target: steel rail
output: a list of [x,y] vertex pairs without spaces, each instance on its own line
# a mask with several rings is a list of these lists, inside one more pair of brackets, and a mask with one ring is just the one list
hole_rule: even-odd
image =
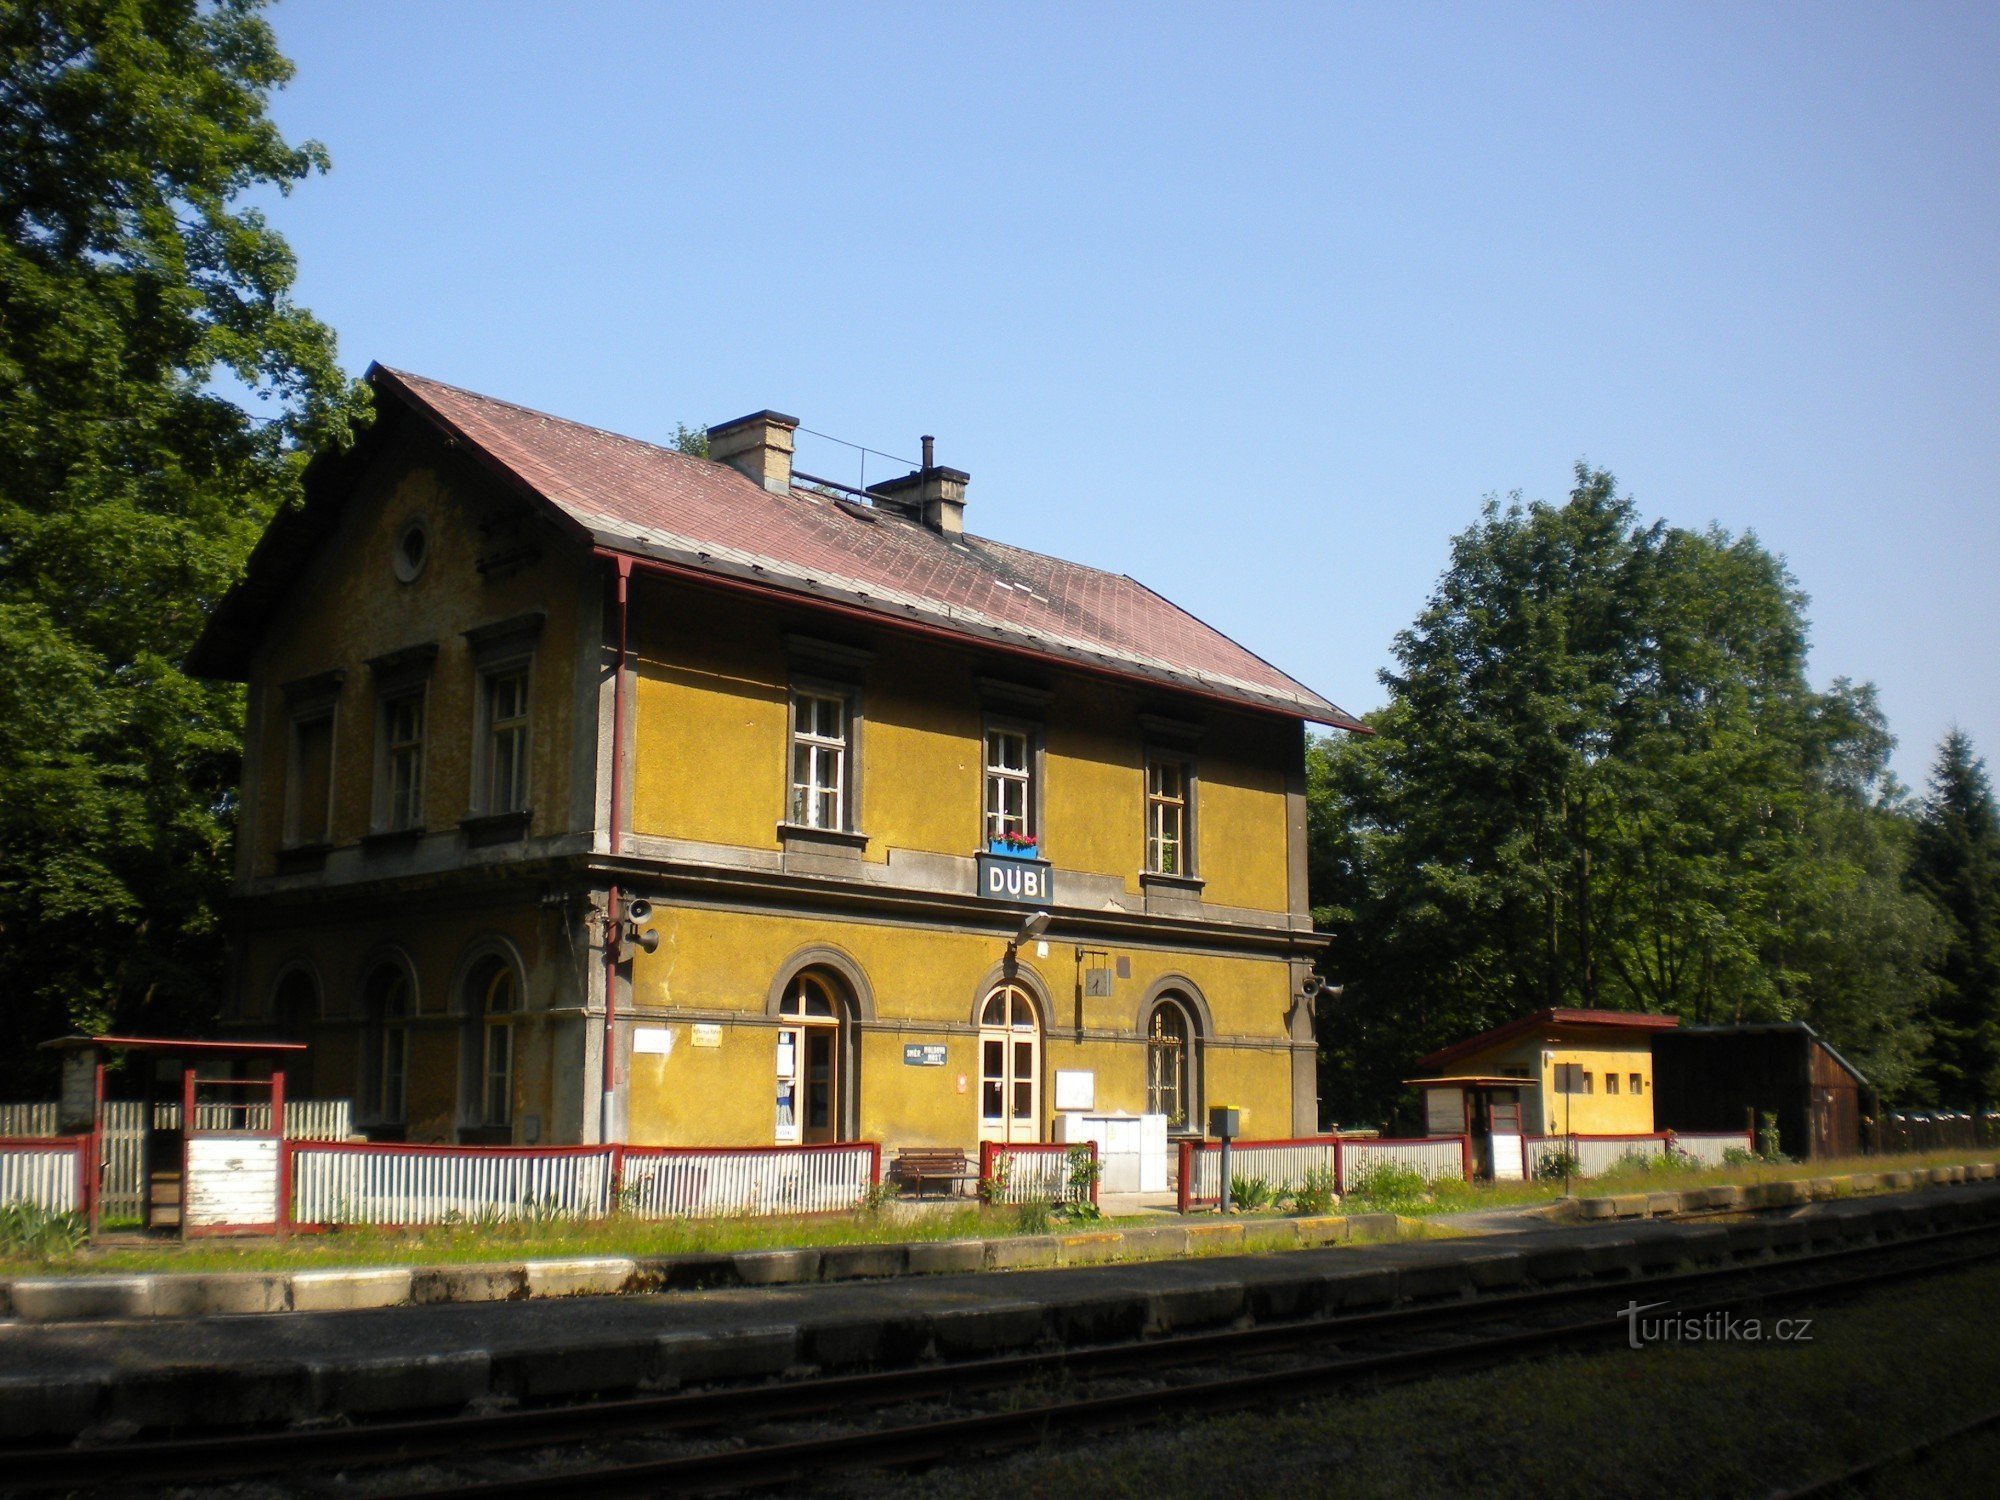
[[[1206,1415],[1371,1381],[1397,1382],[1495,1365],[1555,1348],[1586,1344],[1629,1332],[1623,1313],[1430,1347],[1351,1356],[1308,1365],[1101,1396],[1063,1399],[1041,1405],[803,1440],[482,1482],[464,1486],[378,1491],[373,1500],[512,1500],[585,1488],[594,1496],[753,1490],[812,1478],[829,1470],[897,1467],[1029,1446],[1059,1432],[1139,1427],[1190,1407]],[[2000,1257],[2000,1248],[1992,1248],[1937,1264],[1864,1272],[1817,1284],[1759,1289],[1678,1310],[1680,1316],[1697,1319],[1750,1305],[1821,1299],[1959,1269]]]
[[[1591,1281],[1255,1326],[806,1380],[513,1410],[479,1415],[408,1419],[346,1427],[155,1440],[87,1448],[0,1450],[5,1489],[16,1492],[138,1479],[153,1482],[234,1478],[316,1464],[375,1464],[582,1442],[639,1429],[667,1432],[853,1410],[935,1395],[1021,1385],[1052,1376],[1100,1376],[1276,1353],[1438,1328],[1477,1325],[1589,1300],[1748,1282],[1737,1302],[1771,1296],[1759,1283],[1852,1261],[1892,1257],[1969,1237],[2000,1234],[2000,1225],[1975,1223],[1893,1240],[1688,1271]],[[1877,1279],[1896,1279],[1931,1269],[1921,1266],[1873,1273]],[[1997,1247],[1959,1260],[1970,1262],[2000,1255]]]

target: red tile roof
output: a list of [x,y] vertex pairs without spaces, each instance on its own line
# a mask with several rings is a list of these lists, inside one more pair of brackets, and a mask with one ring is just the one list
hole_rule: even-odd
[[1596,1028],[1653,1031],[1679,1027],[1679,1016],[1595,1009],[1550,1008],[1522,1017],[1494,1029],[1457,1042],[1416,1060],[1417,1068],[1433,1068],[1545,1027]]
[[977,641],[1001,644],[1341,727],[1362,728],[1351,716],[1230,639],[1133,580],[973,535],[947,537],[890,511],[805,489],[776,495],[729,467],[378,365],[368,373],[381,401],[395,397],[459,440],[525,491],[552,506],[598,547],[855,606],[890,620],[919,621]]

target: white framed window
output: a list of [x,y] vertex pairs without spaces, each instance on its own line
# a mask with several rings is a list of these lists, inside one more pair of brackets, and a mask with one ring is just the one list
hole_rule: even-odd
[[518,1001],[514,971],[505,964],[495,964],[482,992],[481,1101],[481,1124],[492,1128],[511,1125],[513,1094],[514,1053],[514,1024]]
[[1164,998],[1154,1008],[1149,1023],[1147,1039],[1147,1112],[1166,1115],[1169,1130],[1185,1130],[1194,1111],[1195,1072],[1196,1062],[1195,1029],[1184,1006],[1175,998]]
[[367,1032],[365,1105],[381,1123],[399,1123],[406,1118],[410,1019],[414,1006],[409,972],[394,959],[379,963],[369,974],[364,987],[363,1006]]
[[790,821],[798,826],[831,830],[847,830],[850,780],[850,704],[845,697],[800,689],[793,694]]
[[1191,777],[1188,762],[1179,759],[1158,757],[1146,761],[1146,869],[1150,873],[1189,877],[1193,872],[1191,829]]
[[529,726],[528,703],[529,681],[527,665],[521,664],[483,674],[482,686],[485,739],[483,750],[483,811],[489,814],[525,811],[529,806]]
[[424,756],[426,692],[421,688],[384,697],[380,707],[381,749],[384,789],[380,822],[386,831],[420,828],[423,824]]
[[1033,736],[1025,729],[989,725],[985,735],[985,838],[990,842],[1012,843],[1026,849],[1033,849],[1037,842]]

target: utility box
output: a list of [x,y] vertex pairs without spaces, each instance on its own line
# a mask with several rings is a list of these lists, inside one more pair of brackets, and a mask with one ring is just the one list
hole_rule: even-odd
[[1168,1189],[1168,1162],[1166,1118],[1163,1114],[1131,1114],[1104,1112],[1067,1112],[1056,1115],[1054,1137],[1061,1144],[1096,1143],[1100,1167],[1099,1190],[1116,1193],[1165,1193]]
[[1226,1140],[1233,1139],[1240,1134],[1240,1109],[1230,1106],[1214,1106],[1209,1110],[1208,1133],[1215,1138]]

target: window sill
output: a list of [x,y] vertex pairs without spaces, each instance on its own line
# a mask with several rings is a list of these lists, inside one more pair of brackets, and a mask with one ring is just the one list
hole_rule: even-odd
[[1200,877],[1151,871],[1142,871],[1140,877],[1143,889],[1156,889],[1168,893],[1184,893],[1190,895],[1199,895],[1205,883]]
[[297,873],[323,869],[332,846],[327,842],[295,845],[279,849],[275,857],[277,871],[281,874]]
[[426,831],[421,825],[409,828],[377,830],[364,835],[360,842],[365,850],[390,850],[413,847],[421,841]]
[[785,822],[777,825],[777,834],[785,851],[830,854],[847,851],[858,854],[866,848],[869,841],[867,834],[856,831],[820,828]]
[[469,846],[476,847],[523,841],[527,836],[532,816],[531,809],[520,809],[501,813],[472,815],[461,820],[460,825]]

